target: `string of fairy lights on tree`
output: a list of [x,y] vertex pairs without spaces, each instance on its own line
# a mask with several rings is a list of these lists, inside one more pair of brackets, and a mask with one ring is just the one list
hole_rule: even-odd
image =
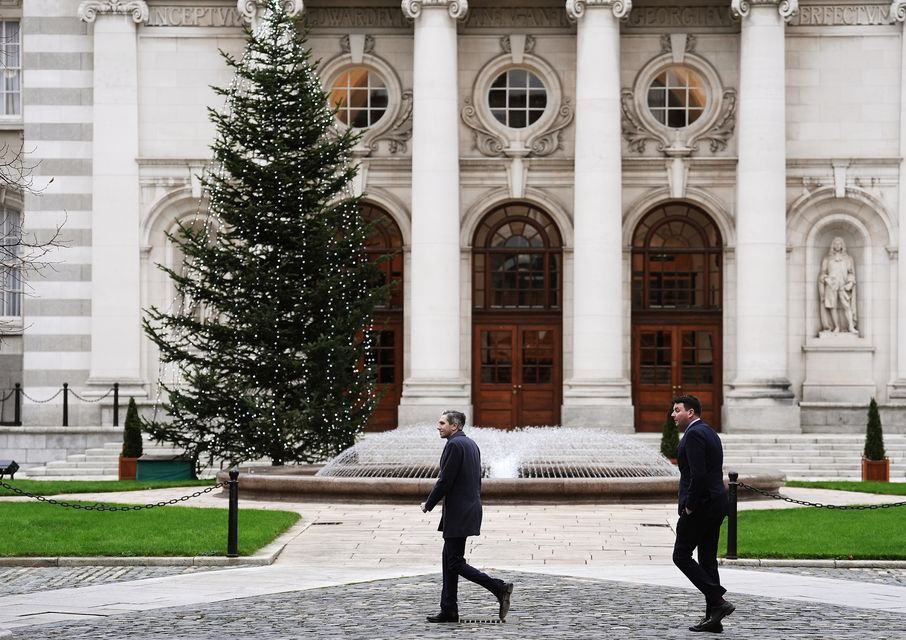
[[235,462],[269,458],[275,463],[320,460],[352,444],[376,402],[369,327],[375,306],[387,296],[386,286],[377,286],[378,271],[363,252],[367,230],[349,186],[355,171],[349,156],[358,136],[334,130],[335,120],[304,39],[278,0],[269,0],[240,60],[223,53],[236,75],[228,88],[215,90],[227,100],[223,110],[208,112],[217,129],[212,168],[201,175],[208,206],[199,206],[192,224],[169,236],[185,255],[182,274],[164,266],[177,292],[175,313],[149,309],[144,328],[161,353],[157,404],[169,414],[161,420],[157,410],[145,426],[155,439],[173,442],[194,457],[220,458]]

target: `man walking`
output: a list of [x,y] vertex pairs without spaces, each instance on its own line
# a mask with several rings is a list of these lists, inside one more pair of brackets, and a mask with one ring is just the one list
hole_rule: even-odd
[[[716,432],[701,419],[701,403],[695,396],[686,395],[674,398],[672,415],[678,428],[685,431],[677,449],[677,463],[681,474],[680,479],[678,504],[679,518],[676,529],[676,540],[673,553],[673,562],[704,595],[706,600],[706,615],[696,624],[690,627],[690,631],[719,633],[723,630],[722,619],[734,612],[736,606],[722,598],[727,590],[721,586],[718,571],[717,551],[721,524],[728,512],[728,500],[722,474],[723,458],[722,444]],[[692,551],[698,547],[698,563],[692,557]]]
[[439,477],[427,500],[421,504],[422,513],[430,511],[443,499],[442,515],[438,530],[443,532],[444,544],[442,558],[443,582],[439,614],[426,617],[431,623],[459,622],[457,595],[459,575],[491,591],[499,602],[499,619],[504,622],[509,609],[513,584],[491,577],[466,563],[464,555],[467,536],[479,535],[482,518],[482,507],[480,497],[481,464],[479,447],[462,432],[465,421],[465,415],[456,411],[446,411],[441,415],[437,428],[439,435],[447,441],[441,456]]

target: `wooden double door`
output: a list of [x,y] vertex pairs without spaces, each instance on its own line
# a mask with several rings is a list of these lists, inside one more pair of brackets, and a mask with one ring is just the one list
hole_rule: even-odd
[[700,398],[703,409],[703,418],[716,429],[720,430],[722,359],[720,321],[694,323],[657,322],[633,324],[632,349],[633,358],[632,375],[636,431],[659,432],[671,408],[671,399],[679,395],[689,394]]
[[475,324],[473,336],[473,382],[474,424],[479,426],[505,428],[528,426],[557,425],[560,420],[561,386],[561,327],[559,323],[527,323]]
[[403,322],[401,317],[385,318],[372,329],[372,356],[375,368],[375,393],[380,396],[366,427],[366,431],[384,431],[396,428],[398,424],[398,408],[401,396],[403,377]]

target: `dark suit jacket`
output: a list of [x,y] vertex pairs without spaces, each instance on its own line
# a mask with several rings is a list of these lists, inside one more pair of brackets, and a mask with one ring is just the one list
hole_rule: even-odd
[[480,497],[481,469],[480,454],[478,446],[461,431],[457,431],[448,438],[440,459],[440,473],[437,481],[426,502],[426,507],[429,512],[439,501],[443,500],[443,510],[438,530],[443,532],[443,538],[458,538],[479,535],[482,518],[482,507]]
[[719,437],[713,429],[701,419],[687,427],[677,449],[677,463],[681,474],[679,490],[678,509],[681,516],[686,506],[693,512],[704,510],[722,510],[725,514],[727,507],[727,496],[722,474],[723,456],[722,444]]

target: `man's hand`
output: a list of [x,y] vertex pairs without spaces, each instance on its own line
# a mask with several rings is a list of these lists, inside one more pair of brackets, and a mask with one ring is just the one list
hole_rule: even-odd
[[425,513],[427,512],[426,503],[424,502],[423,501],[420,505],[421,510],[424,514]]

